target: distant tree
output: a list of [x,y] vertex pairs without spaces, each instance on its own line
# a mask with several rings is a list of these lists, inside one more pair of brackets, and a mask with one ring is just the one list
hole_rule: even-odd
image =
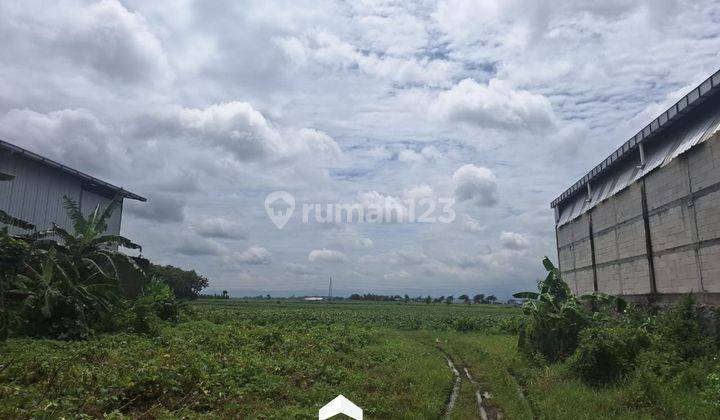
[[490,303],[494,303],[497,299],[494,295],[491,295],[486,298],[486,301]]
[[271,299],[271,295],[269,294],[267,294],[266,297],[267,300],[270,300]]
[[428,305],[432,303],[432,298],[429,294],[424,300],[424,302]]
[[202,289],[206,288],[210,284],[207,278],[197,273],[193,270],[189,271],[170,265],[163,266],[157,265],[151,263],[149,268],[150,274],[160,279],[164,282],[169,285],[178,299],[196,299]]
[[225,299],[229,299],[229,295],[227,290],[223,290],[222,293],[222,298]]
[[468,295],[467,294],[463,294],[458,297],[458,299],[462,300],[464,303],[468,304],[470,303],[470,299]]
[[452,304],[454,300],[454,296],[452,295],[445,297],[445,303],[448,304]]
[[409,303],[410,299],[409,295],[407,294],[405,294],[404,297],[404,301],[405,303]]
[[483,294],[476,294],[473,298],[474,303],[479,304],[484,303],[485,301],[485,295]]

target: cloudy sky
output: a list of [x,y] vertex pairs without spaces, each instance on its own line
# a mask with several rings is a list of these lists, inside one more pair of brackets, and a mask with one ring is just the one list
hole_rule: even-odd
[[[310,293],[324,291],[330,274],[338,291],[425,294],[494,293],[505,298],[514,291],[531,288],[542,273],[540,258],[555,255],[551,200],[676,99],[720,67],[720,5],[713,1],[572,1],[462,0],[424,1],[155,1],[45,2],[0,0],[0,137],[147,197],[148,203],[126,202],[122,232],[145,246],[144,255],[157,262],[193,268],[210,277],[213,290],[229,289],[234,295]],[[302,203],[353,203],[363,207],[399,205],[402,210],[382,223],[323,223],[302,221]],[[439,204],[433,215],[441,215],[440,200],[455,199],[453,223],[405,223],[396,216],[409,214],[412,199]],[[283,229],[277,229],[265,213],[265,196],[276,190],[288,191],[296,201],[295,213]]]

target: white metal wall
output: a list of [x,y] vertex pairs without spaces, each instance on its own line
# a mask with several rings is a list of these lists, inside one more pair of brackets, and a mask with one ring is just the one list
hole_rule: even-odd
[[[63,196],[67,196],[79,203],[82,195],[81,210],[86,214],[92,211],[99,202],[104,206],[110,200],[86,190],[81,192],[82,186],[80,179],[57,169],[49,167],[20,155],[0,152],[0,172],[8,173],[15,176],[15,180],[0,182],[0,208],[15,217],[20,218],[36,225],[37,229],[45,229],[51,227],[53,222],[68,230],[73,231],[71,222],[64,207]],[[121,208],[118,208],[112,218],[108,223],[108,233],[119,234],[120,230]],[[11,233],[22,233],[20,229],[10,228]]]

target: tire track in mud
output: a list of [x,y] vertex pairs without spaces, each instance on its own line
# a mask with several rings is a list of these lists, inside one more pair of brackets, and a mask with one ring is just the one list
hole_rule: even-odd
[[449,396],[444,415],[445,420],[449,418],[456,403],[462,381],[466,380],[471,384],[475,391],[475,395],[477,403],[478,416],[483,420],[499,420],[503,419],[503,413],[496,407],[483,403],[491,397],[490,393],[481,389],[479,384],[474,380],[466,366],[457,364],[450,354],[437,344],[433,347],[441,352],[447,363],[455,378],[452,390]]

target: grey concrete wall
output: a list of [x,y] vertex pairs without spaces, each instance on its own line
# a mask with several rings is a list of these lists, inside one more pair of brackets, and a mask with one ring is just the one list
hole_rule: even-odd
[[[655,289],[658,294],[705,293],[720,293],[720,134],[715,136],[653,171],[576,219],[557,228],[559,266],[562,274],[575,293],[587,293],[595,290],[611,294],[626,295],[649,295]],[[647,205],[643,209],[643,197]]]

